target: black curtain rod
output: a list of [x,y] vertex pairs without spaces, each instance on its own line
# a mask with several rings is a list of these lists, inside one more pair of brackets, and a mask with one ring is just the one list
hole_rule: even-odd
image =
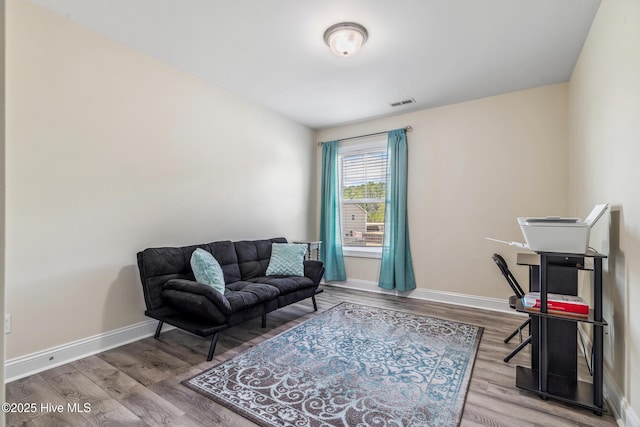
[[[340,139],[337,141],[341,142],[349,140],[362,138],[372,136],[386,134],[390,131],[383,131],[379,132],[362,135],[345,138]],[[403,128],[407,133],[412,131],[413,130],[411,126],[407,126]],[[317,145],[321,145],[325,142],[318,142]]]

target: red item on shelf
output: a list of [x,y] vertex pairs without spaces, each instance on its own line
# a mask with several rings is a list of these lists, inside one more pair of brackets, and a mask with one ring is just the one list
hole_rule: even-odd
[[[547,296],[547,310],[552,310],[556,312],[562,312],[583,314],[588,316],[589,310],[589,305],[581,298],[577,296],[549,293]],[[541,305],[540,297],[538,292],[533,292],[525,295],[523,299],[523,305],[527,308],[536,308],[540,309]]]

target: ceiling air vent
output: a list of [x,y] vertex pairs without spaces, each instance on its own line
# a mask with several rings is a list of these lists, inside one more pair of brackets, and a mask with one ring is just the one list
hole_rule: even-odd
[[393,107],[397,107],[409,104],[412,104],[416,102],[415,99],[411,98],[412,99],[408,99],[396,102],[390,103],[390,106]]

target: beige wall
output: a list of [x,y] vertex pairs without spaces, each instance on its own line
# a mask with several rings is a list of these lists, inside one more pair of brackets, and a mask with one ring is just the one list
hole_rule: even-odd
[[593,233],[591,245],[610,256],[605,265],[605,317],[610,325],[605,338],[605,370],[615,379],[617,391],[623,395],[622,407],[618,408],[629,425],[638,425],[640,409],[640,283],[640,170],[638,166],[640,151],[640,0],[608,0],[602,2],[570,81],[569,100],[569,123],[571,147],[571,172],[570,177],[571,211],[581,213],[598,201],[608,201],[612,206],[610,215],[602,220],[604,227]]
[[13,316],[13,330],[7,337],[7,358],[13,358],[142,321],[144,305],[135,260],[136,252],[150,246],[191,244],[224,239],[264,238],[282,235],[293,240],[307,238],[313,228],[308,219],[313,191],[310,175],[314,167],[313,131],[242,99],[21,0],[8,3],[7,132],[7,251],[6,294],[7,312]]
[[[526,269],[515,267],[516,249],[487,241],[485,237],[522,241],[522,235],[516,221],[516,216],[551,215],[564,215],[568,212],[567,84],[559,84],[432,109],[321,131],[317,136],[319,140],[324,141],[398,128],[410,125],[415,129],[408,136],[409,158],[408,203],[411,249],[418,288],[487,297],[506,298],[511,292],[490,258],[495,251],[503,254],[519,278],[526,284]],[[380,260],[370,259],[346,259],[348,279],[377,281]],[[317,149],[318,160],[322,152]]]

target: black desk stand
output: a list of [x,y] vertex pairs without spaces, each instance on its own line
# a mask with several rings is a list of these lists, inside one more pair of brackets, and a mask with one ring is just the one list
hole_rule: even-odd
[[[532,333],[533,339],[537,341],[537,353],[532,351],[532,369],[520,366],[516,367],[516,387],[524,389],[538,394],[544,399],[549,398],[591,409],[599,416],[604,412],[603,403],[603,330],[607,323],[602,318],[602,260],[605,256],[597,253],[589,254],[574,254],[540,253],[539,287],[541,304],[540,313],[526,312],[532,317],[532,324],[537,322],[537,334]],[[559,257],[564,257],[581,260],[572,268],[587,270],[583,258],[593,258],[593,280],[594,284],[593,299],[593,306],[587,319],[583,319],[547,314],[547,296],[549,281],[550,259],[555,259]],[[547,323],[551,321],[574,322],[576,329],[578,322],[585,322],[593,325],[593,355],[592,362],[593,384],[577,380],[575,371],[564,374],[548,364],[550,351],[548,337],[549,329]],[[520,301],[516,309],[524,311]],[[577,356],[575,352],[571,355],[574,360]],[[563,343],[551,343],[557,345],[563,345]]]

